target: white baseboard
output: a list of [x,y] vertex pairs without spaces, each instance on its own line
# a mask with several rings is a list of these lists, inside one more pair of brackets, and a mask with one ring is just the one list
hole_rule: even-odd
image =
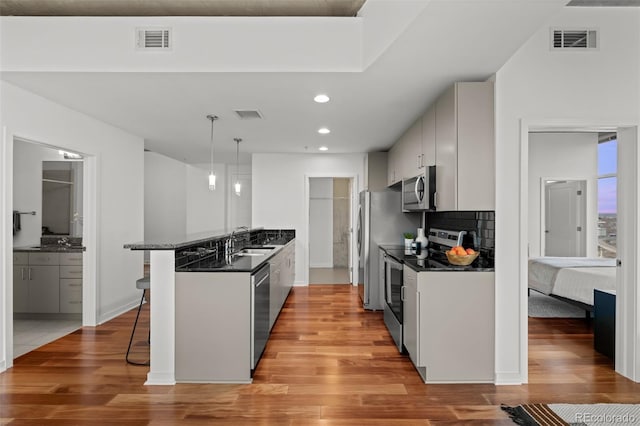
[[98,320],[98,326],[136,307],[140,305],[140,299],[136,298],[135,300],[128,302],[124,305],[115,308],[108,311],[103,314],[101,314]]
[[143,384],[148,385],[175,385],[176,383],[174,374],[170,373],[155,373],[149,372],[147,375],[147,381]]
[[308,286],[308,282],[306,282],[302,280],[295,280],[293,286],[297,287],[301,287]]
[[6,369],[6,362],[7,361],[3,360],[1,361],[0,362],[0,373],[5,371]]
[[495,372],[495,385],[522,385],[524,382],[522,376],[520,372]]

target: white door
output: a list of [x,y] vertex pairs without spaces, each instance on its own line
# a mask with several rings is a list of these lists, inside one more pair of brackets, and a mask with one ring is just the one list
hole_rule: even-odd
[[584,221],[586,205],[585,181],[551,181],[545,183],[545,256],[556,256],[567,257],[586,256],[586,251]]

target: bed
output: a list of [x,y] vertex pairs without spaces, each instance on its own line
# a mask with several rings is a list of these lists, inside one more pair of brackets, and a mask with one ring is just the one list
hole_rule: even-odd
[[529,259],[528,278],[528,288],[578,306],[586,311],[587,317],[593,309],[593,290],[597,288],[603,290],[616,290],[616,259],[575,257],[541,257]]

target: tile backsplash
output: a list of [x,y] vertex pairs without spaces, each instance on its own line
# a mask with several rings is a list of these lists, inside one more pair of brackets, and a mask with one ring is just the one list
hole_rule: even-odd
[[492,260],[495,258],[495,211],[450,211],[448,212],[425,212],[425,222],[427,230],[430,228],[436,228],[457,231],[466,231],[471,234],[470,230],[475,232],[475,241],[471,241],[477,250],[479,249],[483,255]]

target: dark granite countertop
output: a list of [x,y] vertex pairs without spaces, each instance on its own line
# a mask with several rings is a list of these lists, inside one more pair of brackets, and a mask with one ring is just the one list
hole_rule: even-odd
[[42,246],[20,247],[14,247],[13,250],[15,252],[48,252],[71,253],[81,253],[86,251],[86,247],[82,246],[62,246],[52,245],[50,246]]
[[[233,231],[234,230],[224,229],[188,234],[177,234],[169,237],[165,237],[159,240],[147,240],[140,242],[124,244],[124,247],[132,250],[174,250],[183,248],[218,238],[222,238],[226,236],[230,236]],[[249,228],[249,232],[260,230],[264,228]]]
[[214,255],[201,259],[180,267],[176,267],[176,272],[252,272],[257,270],[277,254],[281,252],[283,248],[294,240],[288,242],[278,241],[274,242],[283,244],[268,244],[262,247],[274,247],[274,249],[265,255],[255,256],[240,256],[236,254],[229,257],[225,257],[219,258]]
[[414,255],[406,254],[404,246],[394,245],[380,245],[379,247],[384,250],[387,254],[399,262],[404,264],[418,272],[447,272],[451,271],[456,272],[491,272],[495,271],[495,267],[487,267],[482,264],[482,259],[478,259],[468,266],[461,266],[442,263],[429,258],[425,259],[419,259]]

